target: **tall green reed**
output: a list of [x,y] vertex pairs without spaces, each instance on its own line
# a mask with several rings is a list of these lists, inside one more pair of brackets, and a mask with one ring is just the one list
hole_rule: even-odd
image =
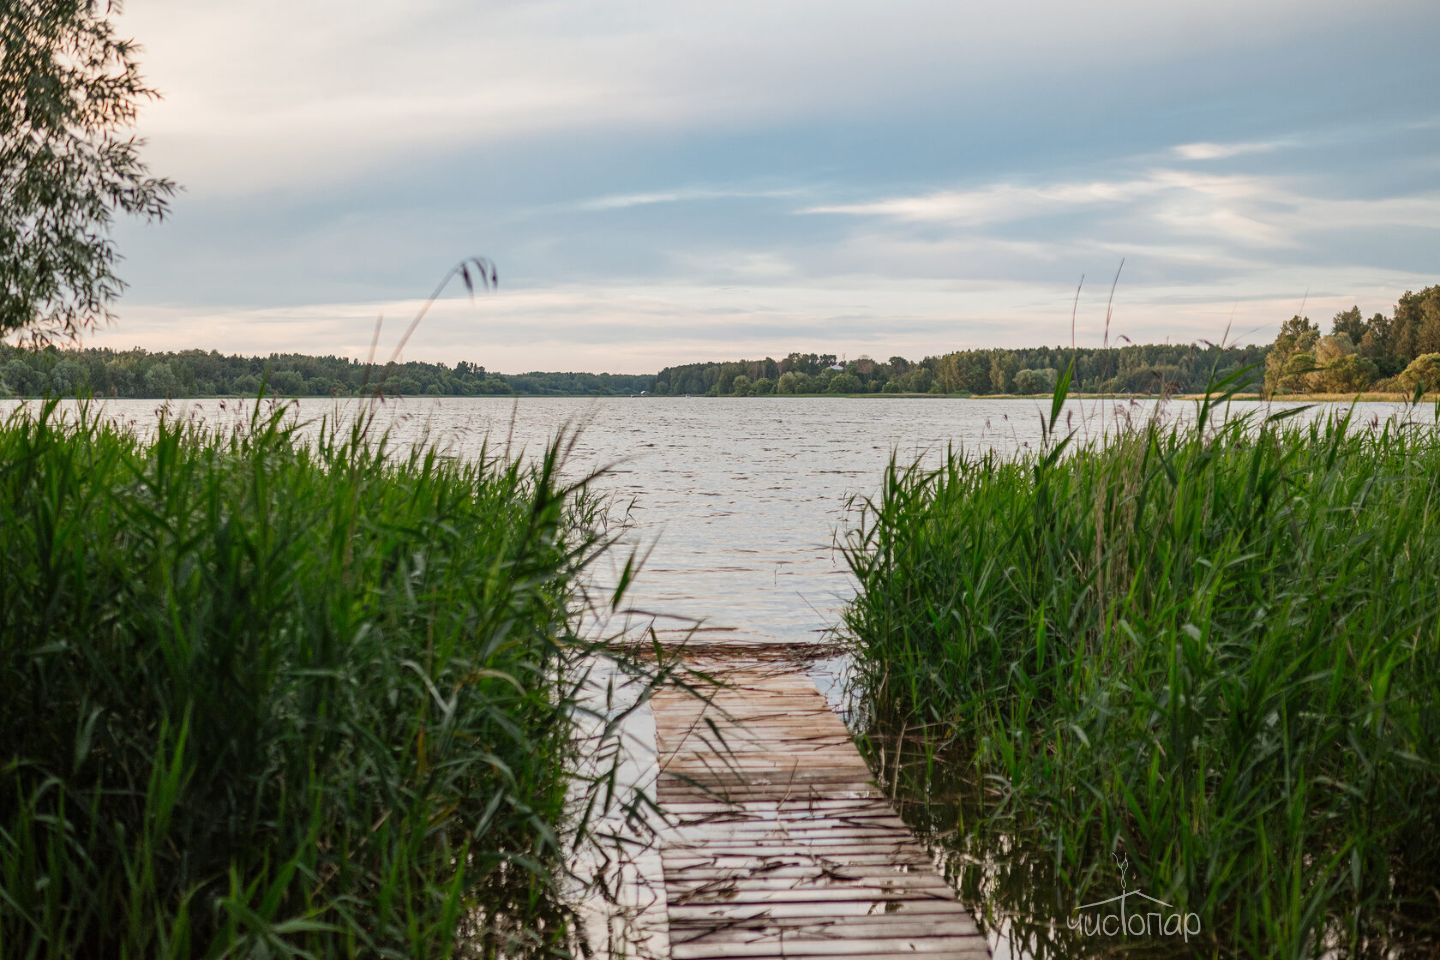
[[[1361,425],[1346,411],[1309,423],[1229,409],[1227,383],[1187,423],[1152,421],[1085,443],[1057,428],[1065,390],[1057,390],[1043,450],[1016,459],[952,449],[938,468],[892,463],[879,495],[864,501],[844,551],[860,588],[843,621],[853,646],[862,735],[891,783],[919,803],[930,828],[989,838],[971,856],[1030,857],[1020,873],[1059,889],[1059,913],[1114,885],[1113,852],[1122,853],[1149,893],[1202,916],[1205,952],[1285,958],[1434,950],[1440,934],[1440,425],[1412,417]],[[966,802],[923,804],[953,788]]]
[[[584,479],[562,480],[566,436],[528,463],[488,455],[460,462],[424,448],[393,450],[364,409],[347,423],[323,422],[308,441],[284,404],[223,432],[163,417],[148,440],[114,427],[89,407],[68,416],[51,403],[17,411],[0,428],[0,906],[0,957],[407,957],[564,955],[573,945],[563,888],[569,848],[586,841],[588,804],[569,800],[585,674],[600,646],[578,621],[584,570],[611,544],[603,504]],[[603,769],[588,788],[606,789]]]

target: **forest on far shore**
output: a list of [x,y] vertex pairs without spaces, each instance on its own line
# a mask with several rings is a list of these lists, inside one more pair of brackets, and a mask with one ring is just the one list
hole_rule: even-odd
[[1298,316],[1284,322],[1273,345],[1223,346],[1212,344],[1136,344],[1107,348],[1079,347],[996,348],[961,350],[912,362],[898,355],[882,362],[866,357],[843,361],[830,354],[789,354],[786,358],[677,365],[659,371],[653,389],[656,394],[726,396],[789,394],[923,393],[980,395],[1049,393],[1073,358],[1075,365],[1071,390],[1079,393],[1144,394],[1201,393],[1211,383],[1240,371],[1249,371],[1248,388],[1269,394],[1304,393],[1411,392],[1418,384],[1429,390],[1440,389],[1440,284],[1401,297],[1392,316],[1378,313],[1366,321],[1357,306],[1335,316],[1330,334],[1322,336],[1318,324]]
[[1272,394],[1309,392],[1348,393],[1370,390],[1381,392],[1410,392],[1418,387],[1428,391],[1440,389],[1440,284],[1402,295],[1390,317],[1380,312],[1365,320],[1357,305],[1334,316],[1329,335],[1323,335],[1318,324],[1299,314],[1285,321],[1266,358],[1265,389]]
[[117,351],[103,348],[61,349],[52,346],[37,350],[19,348],[0,343],[0,396],[78,396],[138,398],[253,396],[259,393],[286,397],[362,395],[366,394],[452,396],[603,396],[636,394],[650,389],[654,376],[574,372],[539,372],[501,376],[467,360],[453,364],[418,362],[369,364],[346,357],[275,353],[265,357],[228,355],[202,349],[154,353],[140,349]]
[[1440,389],[1440,284],[1401,297],[1393,313],[1364,318],[1357,306],[1335,315],[1328,335],[1310,318],[1297,315],[1284,322],[1271,345],[1135,344],[1102,348],[1039,347],[959,350],[914,361],[896,355],[880,362],[865,355],[849,361],[826,353],[791,353],[784,357],[668,366],[654,375],[569,372],[496,373],[472,362],[369,364],[346,357],[275,354],[265,357],[227,355],[200,350],[27,349],[0,343],[0,396],[81,396],[139,398],[238,396],[349,396],[373,393],[418,396],[623,396],[639,394],[709,396],[904,394],[980,395],[1049,393],[1070,362],[1074,361],[1073,392],[1146,395],[1202,392],[1213,382],[1244,370],[1248,388],[1268,394],[1390,392]]
[[1072,356],[1078,368],[1074,390],[1142,394],[1201,391],[1211,376],[1246,368],[1261,370],[1268,350],[1265,346],[1135,345],[1108,349],[1051,347],[961,351],[915,361],[896,356],[882,363],[864,356],[843,362],[829,354],[793,353],[781,359],[690,364],[665,368],[657,374],[628,375],[569,372],[496,373],[471,362],[370,364],[343,357],[275,353],[267,357],[236,356],[201,350],[165,351],[48,348],[33,350],[0,344],[0,396],[79,396],[139,398],[253,396],[260,392],[276,396],[350,396],[375,393],[406,396],[613,396],[640,395],[749,396],[779,394],[950,394],[1047,393]]

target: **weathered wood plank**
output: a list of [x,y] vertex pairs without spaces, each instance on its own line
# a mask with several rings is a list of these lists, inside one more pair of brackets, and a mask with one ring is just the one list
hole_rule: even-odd
[[[974,957],[973,948],[985,949],[984,939],[949,936],[927,937],[890,936],[882,939],[852,939],[842,936],[814,939],[789,938],[783,935],[754,942],[735,942],[672,944],[672,957],[676,960],[720,960],[724,958],[756,958],[818,956],[893,956],[898,953],[923,955],[927,957]],[[971,951],[964,949],[968,941]]]
[[722,678],[729,683],[706,701],[681,691],[665,691],[652,698],[660,772],[656,781],[657,799],[671,822],[661,847],[673,960],[712,960],[836,956],[860,958],[916,954],[931,960],[988,958],[985,938],[877,786],[841,722],[802,673],[753,668],[729,670]]
[[[913,930],[915,923],[910,915],[882,914],[871,917],[778,918],[770,917],[717,919],[713,918],[676,921],[671,924],[672,942],[689,943],[705,939],[717,941],[740,938],[744,935],[768,937],[793,936],[799,939],[819,939],[844,936],[863,938],[882,937],[898,931]],[[932,936],[940,935],[969,937],[979,935],[978,927],[966,917],[957,914],[953,916],[935,915],[925,920],[925,930]]]
[[928,923],[936,917],[969,917],[969,911],[955,901],[923,900],[855,901],[811,902],[807,904],[751,904],[740,907],[712,904],[676,904],[667,910],[672,924],[682,924],[700,920],[743,917],[793,918],[799,920],[850,917],[853,924],[865,918],[910,916],[920,918],[917,923]]

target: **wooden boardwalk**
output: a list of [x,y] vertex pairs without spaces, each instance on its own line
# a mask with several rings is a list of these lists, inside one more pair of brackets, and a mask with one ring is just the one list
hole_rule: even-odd
[[752,666],[722,673],[726,685],[707,704],[678,689],[657,693],[652,702],[659,754],[658,803],[671,822],[660,847],[670,954],[674,960],[800,957],[890,957],[910,953],[934,960],[988,958],[987,942],[879,789],[841,721],[803,672]]

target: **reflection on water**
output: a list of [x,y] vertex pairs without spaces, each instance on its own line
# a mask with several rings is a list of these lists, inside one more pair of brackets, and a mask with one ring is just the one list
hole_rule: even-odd
[[[1098,849],[1081,859],[1086,865],[1074,875],[1059,875],[1056,851],[1038,834],[1029,834],[1006,809],[1004,784],[983,782],[957,772],[957,766],[912,750],[897,754],[890,731],[873,731],[865,740],[867,757],[895,799],[900,814],[931,852],[945,877],[972,910],[988,937],[995,960],[1083,960],[1124,956],[1138,960],[1215,955],[1216,947],[1192,914],[1190,937],[1184,933],[1186,911],[1145,904],[1140,913],[1156,912],[1154,920],[1133,920],[1134,936],[1105,935],[1101,927],[1108,921],[1112,934],[1130,915],[1119,910],[1117,897],[1139,897],[1129,866]],[[1110,901],[1086,911],[1080,907]],[[1120,881],[1128,875],[1129,889]]]
[[[995,960],[1095,960],[1118,957],[1151,960],[1164,958],[1227,956],[1222,918],[1215,929],[1205,929],[1198,915],[1152,903],[1136,882],[1137,867],[1096,842],[1092,849],[1061,854],[1039,830],[1026,826],[1024,811],[1008,807],[1004,781],[977,779],[963,761],[970,751],[952,748],[953,761],[926,751],[911,737],[908,745],[897,748],[896,730],[872,727],[862,714],[852,721],[871,766],[894,799],[900,815],[930,851],[940,869],[987,935]],[[1379,913],[1365,929],[1347,933],[1347,916],[1331,916],[1317,955],[1325,959],[1404,960],[1440,956],[1440,905],[1433,901],[1434,877],[1411,877],[1419,896],[1405,913]],[[1116,933],[1128,919],[1131,935]],[[1079,864],[1062,875],[1060,863]],[[1110,916],[1109,936],[1099,927]],[[1126,913],[1116,905],[1126,898]]]

